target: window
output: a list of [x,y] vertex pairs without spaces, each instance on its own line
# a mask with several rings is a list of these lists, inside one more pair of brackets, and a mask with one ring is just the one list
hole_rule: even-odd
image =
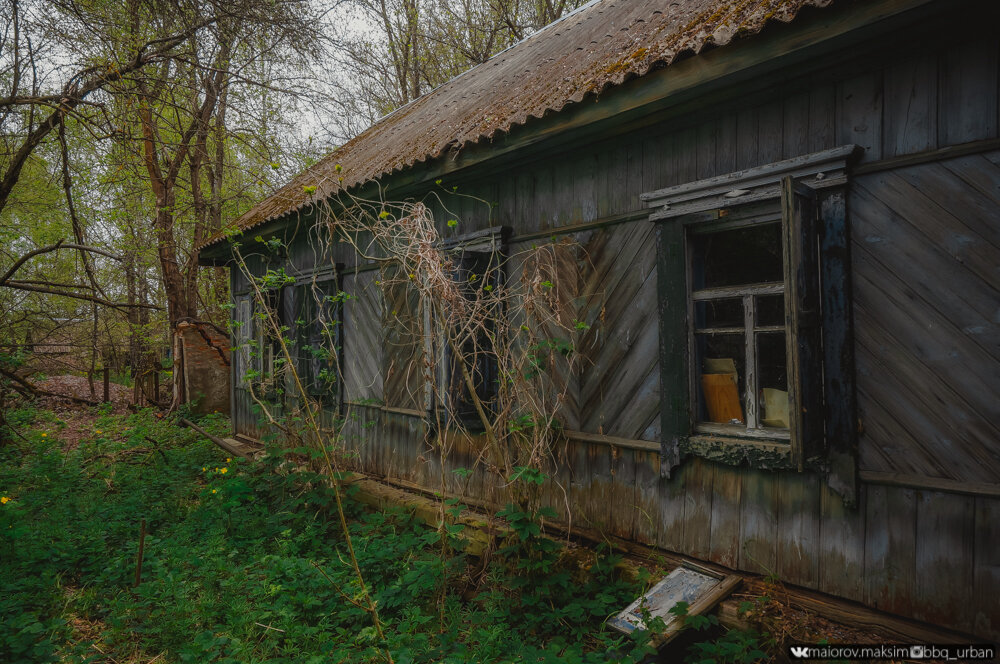
[[698,431],[788,439],[788,393],[781,225],[779,216],[746,226],[690,229],[688,241],[691,255],[690,324],[695,423]]
[[642,195],[657,226],[657,262],[660,309],[660,356],[664,469],[668,475],[686,453],[724,462],[766,468],[818,469],[827,472],[829,482],[846,496],[855,490],[854,444],[856,427],[850,318],[848,240],[845,195],[848,162],[857,152],[856,146],[848,146]]
[[261,299],[251,298],[251,306],[253,314],[251,362],[250,366],[254,371],[251,375],[251,380],[264,399],[275,402],[283,392],[282,371],[285,361],[274,325],[284,325],[286,317],[281,316],[287,300],[286,288],[261,288]]
[[[437,333],[439,394],[448,400],[447,412],[464,426],[474,430],[482,429],[482,423],[467,383],[462,366],[469,374],[475,387],[475,395],[488,413],[492,411],[497,397],[498,383],[498,366],[490,338],[494,332],[495,316],[485,315],[481,324],[471,328],[463,328],[467,321],[456,321],[458,326],[448,335]],[[453,277],[468,301],[480,301],[480,306],[493,306],[489,299],[498,292],[503,280],[502,260],[504,239],[507,229],[500,227],[466,235],[444,243],[443,250],[451,258],[454,269]],[[458,339],[461,359],[447,338]]]
[[336,272],[318,276],[312,281],[295,285],[295,318],[290,323],[290,329],[294,329],[295,351],[297,372],[307,395],[318,399],[325,404],[338,404],[341,396],[340,383],[342,340],[342,298]]

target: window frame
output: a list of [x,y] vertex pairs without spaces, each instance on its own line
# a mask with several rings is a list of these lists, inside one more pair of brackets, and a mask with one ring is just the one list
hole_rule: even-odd
[[[341,269],[340,265],[314,273],[305,278],[297,279],[294,285],[295,315],[290,327],[295,331],[293,338],[296,345],[297,372],[308,397],[317,399],[323,406],[339,408],[343,401],[343,351],[344,343],[343,334],[344,306],[343,301],[338,295],[342,292]],[[306,355],[306,348],[312,346],[317,338],[323,338],[322,343],[331,342],[337,357],[335,368],[337,372],[336,380],[331,384],[319,385],[315,364],[321,361],[314,357]],[[313,289],[318,289],[324,299],[328,297],[335,298],[329,303],[328,318],[336,326],[331,339],[323,327],[318,325],[321,319],[316,314],[317,300]],[[300,319],[305,320],[305,325],[297,325]]]
[[[781,210],[775,205],[772,213],[756,209],[750,210],[748,215],[739,210],[733,211],[716,221],[698,219],[686,225],[685,248],[687,294],[689,398],[691,435],[706,435],[740,439],[745,438],[768,440],[776,442],[790,442],[791,430],[759,426],[760,420],[757,405],[753,399],[743,397],[741,405],[746,421],[742,428],[738,425],[708,422],[698,418],[699,394],[696,342],[697,334],[706,334],[705,329],[697,329],[695,310],[697,302],[740,298],[744,315],[743,326],[733,330],[742,330],[745,352],[743,364],[739,369],[745,373],[746,393],[757,387],[757,372],[747,370],[753,361],[756,366],[757,334],[779,331],[788,336],[787,322],[778,329],[760,329],[756,322],[756,299],[760,296],[781,294],[784,300],[786,288],[784,282],[763,282],[724,287],[696,289],[694,283],[695,244],[693,237],[769,224],[781,224]],[[754,318],[753,327],[749,327],[751,314]],[[747,299],[753,301],[748,312]]]
[[[850,503],[856,498],[856,408],[854,388],[849,272],[849,231],[845,205],[849,163],[861,153],[856,146],[848,145],[763,166],[642,194],[656,228],[658,308],[660,331],[661,416],[661,473],[668,478],[685,455],[695,455],[725,463],[771,469],[821,470],[827,474],[828,483]],[[692,232],[773,221],[777,210],[781,218],[790,427],[788,441],[767,433],[734,435],[729,431],[715,431],[696,423],[693,312],[691,265]]]
[[[440,250],[454,261],[456,273],[470,272],[481,273],[474,267],[485,261],[488,268],[480,270],[482,274],[489,272],[492,278],[488,284],[494,288],[502,286],[506,277],[504,267],[507,239],[510,234],[510,227],[497,226],[441,241]],[[453,361],[453,351],[445,340],[444,331],[436,328],[429,315],[425,320],[426,334],[429,338],[429,345],[435,349],[437,372],[435,379],[437,384],[437,393],[450,400],[459,400],[449,411],[467,430],[478,431],[484,429],[461,373]],[[477,361],[477,373],[480,380],[477,387],[477,396],[487,410],[496,399],[499,389],[498,383],[499,370],[496,358],[487,354]],[[440,409],[444,406],[431,394],[428,399],[432,409]],[[483,288],[478,284],[474,289]]]
[[252,367],[258,372],[253,388],[260,390],[258,396],[275,406],[279,406],[285,385],[278,383],[276,374],[280,366],[280,344],[269,322],[257,314],[274,315],[280,328],[284,323],[284,311],[286,300],[285,287],[260,288],[263,303],[256,297],[251,297],[251,315],[253,323],[252,333],[257,352],[252,359]]

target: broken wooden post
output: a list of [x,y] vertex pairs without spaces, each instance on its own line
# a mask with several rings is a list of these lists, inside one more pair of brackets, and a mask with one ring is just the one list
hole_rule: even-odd
[[146,520],[142,518],[140,528],[140,534],[136,566],[134,588],[136,588],[140,585],[141,579],[141,574],[144,550],[144,542],[146,534]]
[[109,373],[109,369],[106,365],[103,369],[103,402],[110,402],[110,388]]
[[231,454],[245,458],[248,456],[246,451],[240,449],[213,435],[194,423],[184,418],[179,418],[179,423],[194,430],[211,441],[218,446]]

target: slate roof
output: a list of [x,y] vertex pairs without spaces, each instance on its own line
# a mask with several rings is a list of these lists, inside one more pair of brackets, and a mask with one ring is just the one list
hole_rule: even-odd
[[[712,46],[719,46],[759,32],[770,21],[790,22],[804,6],[826,6],[833,0],[594,0],[506,50],[390,114],[300,174],[229,225],[246,230],[345,189],[437,158],[451,150],[490,140],[534,118],[540,118],[654,70],[667,67],[684,54],[695,55]],[[225,239],[219,232],[202,243],[201,249]]]

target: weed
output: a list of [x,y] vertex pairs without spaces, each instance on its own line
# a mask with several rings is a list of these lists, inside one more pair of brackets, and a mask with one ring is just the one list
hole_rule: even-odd
[[[324,476],[300,468],[315,449],[274,450],[256,465],[235,458],[147,411],[124,416],[94,409],[94,429],[103,431],[65,452],[47,412],[28,409],[8,413],[28,435],[32,449],[0,448],[0,494],[12,499],[0,506],[0,662],[107,661],[135,656],[137,650],[175,662],[382,662],[385,650],[398,662],[524,661],[547,662],[637,661],[647,652],[643,645],[605,629],[603,621],[633,597],[639,588],[615,574],[615,557],[603,555],[586,571],[565,563],[561,544],[541,536],[539,520],[549,514],[510,507],[506,516],[516,531],[484,571],[485,581],[470,590],[470,560],[460,551],[460,523],[446,524],[450,556],[442,558],[441,535],[400,511],[368,512],[347,493],[344,504],[361,571],[384,620],[385,641],[379,639],[361,602],[363,592],[349,563],[331,489]],[[147,522],[141,582],[134,586],[140,520]],[[201,425],[221,435],[229,424],[220,415],[202,417]],[[521,468],[519,481],[544,481],[543,475]],[[456,518],[461,506],[448,504],[448,515]]]

